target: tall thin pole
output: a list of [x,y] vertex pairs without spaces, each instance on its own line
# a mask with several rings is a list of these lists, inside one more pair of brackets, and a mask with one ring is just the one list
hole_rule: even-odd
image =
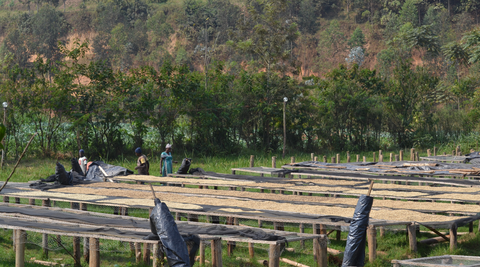
[[[4,163],[5,154],[5,150],[3,148],[2,150],[2,155],[0,168],[3,169]],[[4,113],[3,124],[6,128],[6,108],[4,108]],[[6,141],[2,140],[2,145],[6,146],[5,145],[5,142]],[[5,140],[5,137],[4,138]]]
[[207,58],[208,42],[207,25],[207,23],[208,17],[205,21],[205,28],[204,32],[205,38],[205,59],[204,57],[205,63],[205,90],[207,89],[208,85],[208,62]]
[[284,130],[283,147],[283,152],[282,156],[284,159],[285,155],[286,141],[286,112],[285,114],[286,106],[286,101],[284,101],[283,104],[283,126]]

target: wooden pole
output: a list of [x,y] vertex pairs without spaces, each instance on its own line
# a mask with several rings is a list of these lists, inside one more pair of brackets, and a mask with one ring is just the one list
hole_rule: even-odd
[[276,168],[276,158],[274,155],[272,158],[272,168]]
[[409,239],[409,248],[411,253],[417,253],[417,249],[416,230],[416,224],[412,222],[411,224],[407,226],[407,230]]
[[291,157],[291,162],[292,164],[295,163],[295,157]]
[[392,162],[393,157],[393,153],[390,153],[390,162]]
[[350,153],[351,152],[347,151],[347,163],[350,163],[351,161]]
[[214,239],[216,240],[211,240],[211,254],[212,258],[211,259],[212,263],[212,267],[221,267],[223,266],[222,261],[222,248],[221,239]]
[[[299,231],[300,233],[304,233],[304,225],[305,224],[301,223],[299,225]],[[301,247],[304,248],[305,246],[305,242],[306,241],[302,240],[299,242],[301,243]]]
[[379,157],[379,162],[383,162],[383,154],[380,154]]
[[363,156],[363,162],[366,162],[366,156]]
[[380,234],[380,237],[384,237],[385,235],[385,227],[384,226],[380,226],[379,228],[380,232],[379,230]]
[[368,248],[369,250],[369,262],[372,263],[375,261],[377,255],[376,250],[376,242],[377,244],[376,237],[376,228],[374,225],[370,225],[367,229]]
[[429,149],[427,149],[427,156],[430,157],[431,155],[431,150]]
[[356,162],[359,162],[360,160],[360,155],[357,154],[356,157]]
[[254,243],[248,243],[249,255],[250,258],[254,258],[255,253],[254,252]]
[[335,163],[335,157],[331,157],[331,163]]
[[315,163],[316,162],[318,161],[318,157],[316,155],[314,158]]
[[89,267],[100,267],[100,256],[99,243],[99,239],[97,238],[90,238],[89,242],[90,244],[90,252],[89,263]]
[[[48,234],[42,234],[42,242],[43,254],[45,258],[48,258]],[[49,199],[45,199],[43,200],[42,201],[42,206],[46,207],[50,207],[50,201]]]
[[457,146],[456,149],[456,153],[455,154],[456,156],[460,156],[461,154],[460,146]]
[[199,250],[199,262],[200,266],[204,266],[205,264],[205,243],[202,241],[200,241]]
[[250,158],[250,168],[253,168],[254,166],[254,155],[251,155]]
[[399,155],[395,155],[395,161],[399,161]]
[[327,242],[322,238],[314,238],[313,241],[313,247],[314,257],[316,261],[316,265],[319,267],[328,267],[327,250]]
[[449,233],[450,231],[450,252],[453,252],[457,247],[457,227],[456,223],[453,223],[450,228]]
[[81,267],[81,250],[80,241],[80,237],[73,237],[73,252],[75,263],[75,267]]
[[377,153],[373,152],[373,162],[376,162],[376,154]]
[[315,160],[314,159],[314,153],[311,153],[311,161]]
[[434,145],[433,151],[433,155],[436,156],[437,154],[437,149]]
[[399,160],[401,161],[405,160],[403,158],[403,150],[400,150],[399,153]]
[[141,247],[141,243],[136,242],[134,243],[135,249],[135,255],[136,263],[140,263],[142,258],[141,255],[142,257]]
[[147,264],[145,265],[150,265],[150,244],[146,243],[144,243],[143,246],[143,263]]
[[[153,257],[153,267],[161,267],[163,260],[163,256],[161,259],[160,256],[160,244],[158,243],[154,244],[153,245],[153,251],[152,249]],[[200,255],[202,255],[201,253]]]
[[416,152],[415,153],[415,161],[419,161],[419,155],[418,151]]
[[339,164],[340,162],[340,154],[336,154],[336,163]]
[[25,259],[25,250],[26,234],[24,230],[13,230],[16,232],[15,237],[15,267],[24,267]]
[[278,243],[276,244],[270,244],[269,249],[269,257],[268,266],[271,267],[279,267],[280,259],[279,261],[280,255],[280,244]]
[[415,149],[413,148],[411,148],[410,155],[410,161],[414,161],[414,155]]
[[324,154],[323,158],[323,162],[326,163],[327,163],[327,158]]

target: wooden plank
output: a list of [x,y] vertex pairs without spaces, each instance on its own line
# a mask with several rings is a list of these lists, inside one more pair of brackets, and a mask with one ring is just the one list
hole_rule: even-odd
[[25,250],[26,236],[26,232],[23,230],[13,230],[16,232],[15,237],[15,267],[24,267],[25,259]]

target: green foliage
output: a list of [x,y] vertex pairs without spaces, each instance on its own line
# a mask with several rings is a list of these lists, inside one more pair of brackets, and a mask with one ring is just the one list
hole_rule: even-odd
[[418,0],[405,0],[405,1],[399,13],[399,19],[402,24],[409,23],[413,25],[413,26],[417,26],[419,22],[418,21],[418,13],[417,9],[416,4]]
[[348,42],[348,44],[350,47],[351,48],[359,46],[359,47],[363,47],[364,44],[365,46],[366,40],[365,42],[365,37],[361,29],[358,26],[352,34]]

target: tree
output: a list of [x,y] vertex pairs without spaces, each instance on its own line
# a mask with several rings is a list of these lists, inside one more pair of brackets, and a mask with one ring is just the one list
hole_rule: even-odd
[[364,44],[365,46],[366,40],[365,42],[365,37],[360,27],[357,27],[352,34],[348,42],[348,46],[349,44],[350,48],[359,47],[363,47]]

